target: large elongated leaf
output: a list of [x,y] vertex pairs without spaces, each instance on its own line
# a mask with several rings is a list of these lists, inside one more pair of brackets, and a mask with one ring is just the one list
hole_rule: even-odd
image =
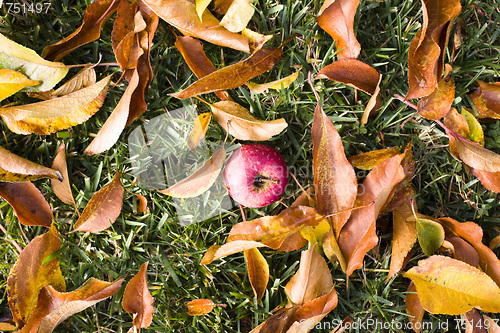
[[0,146],[0,181],[14,182],[32,180],[43,178],[63,179],[59,171],[45,167],[20,157],[8,151]]
[[211,104],[213,114],[219,125],[236,138],[240,140],[265,141],[282,132],[288,125],[284,119],[280,118],[275,120],[267,121],[262,120],[252,115],[249,110],[234,102],[230,101],[222,101]]
[[62,130],[74,125],[79,124],[87,120],[98,111],[102,104],[106,95],[107,85],[111,77],[109,76],[92,85],[64,96],[40,102],[18,106],[0,108],[0,115],[4,120],[11,131],[20,134],[29,134],[33,133],[45,135]]
[[250,283],[251,283],[254,295],[259,303],[262,303],[262,298],[264,295],[269,279],[269,267],[267,262],[265,258],[257,248],[252,248],[244,251]]
[[238,50],[246,52],[250,52],[248,40],[243,36],[239,34],[231,32],[222,26],[220,26],[220,22],[207,10],[203,12],[201,20],[196,11],[196,7],[195,3],[187,0],[145,0],[144,3],[148,6],[161,18],[179,30],[185,35],[200,38],[217,45],[229,47]]
[[15,70],[25,75],[31,80],[40,82],[40,84],[36,86],[26,87],[24,91],[47,91],[51,89],[61,80],[65,77],[69,69],[62,63],[48,61],[42,58],[32,50],[27,48],[8,39],[4,35],[0,34],[0,68]]
[[59,264],[56,257],[43,265],[44,260],[59,249],[60,243],[59,234],[54,225],[48,230],[48,232],[33,239],[20,254],[18,259],[10,271],[7,281],[7,289],[9,305],[13,314],[14,320],[19,327],[23,327],[35,309],[39,293],[42,288],[50,284],[57,290],[64,291],[65,287],[64,279],[59,268]]
[[149,291],[147,283],[147,272],[148,262],[145,262],[141,267],[138,273],[131,279],[127,285],[123,296],[122,305],[124,310],[135,315],[133,322],[134,326],[139,332],[141,328],[149,327],[152,321],[152,316],[154,312],[153,299]]
[[429,312],[435,314],[442,314],[457,315],[462,314],[478,306],[485,312],[500,312],[500,288],[489,276],[478,269],[458,260],[442,256],[433,256],[419,262],[418,266],[414,267],[402,275],[411,279],[415,284],[420,301],[424,309]]
[[23,74],[13,70],[7,69],[0,69],[0,101],[8,97],[22,89],[28,87],[34,86],[40,83],[38,81],[34,81],[29,79]]

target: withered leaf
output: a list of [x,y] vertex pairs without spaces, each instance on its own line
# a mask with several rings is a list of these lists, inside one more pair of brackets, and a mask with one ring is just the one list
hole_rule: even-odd
[[29,134],[34,133],[44,135],[50,134],[88,120],[92,115],[96,113],[103,103],[107,90],[107,86],[111,76],[109,76],[94,84],[64,96],[48,100],[30,104],[18,106],[0,108],[0,115],[6,123],[10,130],[19,134]]
[[96,73],[93,67],[84,68],[80,71],[73,77],[51,93],[52,96],[63,96],[75,92],[84,88],[92,85],[96,83],[97,79],[96,78]]
[[422,325],[421,325],[425,311],[420,302],[414,282],[411,282],[406,295],[405,300],[405,307],[407,312],[410,316],[409,321],[412,324],[413,330],[417,333],[421,332]]
[[355,36],[353,27],[355,14],[360,0],[326,0],[320,10],[317,19],[318,25],[331,36],[336,41],[337,55],[338,59],[357,58],[360,52],[361,47]]
[[0,69],[0,101],[8,97],[24,88],[34,86],[40,83],[38,81],[31,80],[23,74],[13,70],[7,69]]
[[455,97],[455,86],[454,81],[450,78],[441,78],[437,84],[436,88],[432,92],[431,94],[420,100],[417,106],[417,109],[420,115],[425,118],[430,120],[434,120],[439,119],[447,115],[452,105],[453,101]]
[[227,305],[223,304],[215,304],[212,300],[206,299],[195,299],[195,300],[188,302],[186,306],[187,306],[188,310],[188,314],[192,316],[203,315],[211,312],[214,307],[216,306],[220,306],[224,307]]
[[461,109],[461,114],[462,116],[466,121],[468,125],[469,130],[469,134],[467,138],[476,143],[479,145],[484,147],[485,140],[484,137],[484,133],[481,125],[478,120],[468,109],[464,108]]
[[477,80],[479,86],[476,91],[470,94],[469,96],[478,112],[479,117],[485,118],[489,118],[500,119],[500,84],[497,82],[492,84]]
[[350,157],[348,161],[355,167],[362,170],[370,170],[380,163],[388,158],[395,156],[400,154],[400,151],[399,147],[394,147],[390,148],[383,149],[375,150],[364,153]]
[[73,227],[73,231],[77,231],[97,233],[106,229],[114,222],[121,212],[123,200],[123,188],[120,181],[121,172],[118,172],[110,183],[95,193],[87,204],[81,215]]
[[0,182],[0,196],[7,200],[14,210],[20,222],[24,225],[37,225],[49,227],[52,223],[53,216],[51,208],[41,193],[30,181],[26,182],[17,182],[13,183],[7,182]]
[[138,273],[128,283],[124,292],[122,304],[124,310],[135,315],[133,320],[133,324],[139,333],[141,328],[149,327],[152,321],[152,316],[154,312],[153,299],[149,291],[147,283],[147,270],[148,262],[145,262],[141,267]]
[[468,123],[464,116],[458,112],[456,108],[451,108],[444,118],[443,123],[452,131],[465,138],[469,138],[470,131]]
[[266,245],[262,243],[254,241],[238,240],[228,242],[222,246],[218,245],[214,245],[209,248],[203,257],[200,263],[202,265],[210,264],[213,261],[224,257],[230,255],[247,250],[260,247],[265,247]]
[[67,167],[66,158],[66,151],[64,142],[59,146],[57,154],[53,162],[52,167],[60,172],[63,178],[62,183],[61,181],[52,179],[51,184],[54,193],[60,200],[69,205],[73,205],[77,211],[77,208],[71,189]]
[[224,16],[220,21],[220,25],[224,26],[226,29],[232,32],[239,32],[246,28],[247,24],[251,19],[255,11],[253,4],[253,0],[233,0],[227,11]]
[[267,121],[262,120],[252,115],[249,110],[238,104],[232,101],[220,101],[213,104],[210,104],[213,114],[219,125],[236,138],[240,140],[265,141],[282,132],[288,125],[283,118]]
[[33,180],[44,178],[62,179],[60,172],[56,170],[42,166],[18,156],[12,153],[0,146],[0,181],[15,182]]
[[250,52],[248,40],[243,36],[239,34],[231,32],[222,26],[220,26],[220,22],[207,10],[204,11],[201,20],[198,16],[195,3],[187,0],[146,0],[143,2],[162,19],[179,30],[185,35],[200,38],[217,45],[228,47],[245,52]]
[[380,84],[382,80],[382,75],[379,75],[379,79],[375,90],[367,104],[363,113],[363,115],[360,121],[361,124],[363,125],[367,124],[368,120],[371,115],[373,115],[372,111],[377,111],[382,106],[382,102],[379,95],[380,93]]
[[251,91],[257,94],[260,94],[264,92],[269,89],[281,90],[282,88],[286,88],[290,86],[297,78],[300,72],[300,69],[295,72],[287,76],[280,79],[265,83],[261,84],[251,83],[253,82],[247,82],[246,84]]
[[179,99],[183,99],[206,93],[229,89],[236,88],[244,84],[250,79],[263,73],[270,69],[280,60],[283,47],[288,41],[275,49],[263,48],[253,53],[250,57],[235,64],[224,67],[203,77],[185,89],[171,95]]
[[172,186],[159,192],[173,197],[182,198],[188,198],[195,197],[205,192],[213,185],[220,173],[226,156],[226,152],[223,145],[213,153],[210,159],[205,162],[203,166],[191,175]]
[[474,267],[479,267],[479,255],[475,248],[466,241],[460,237],[451,235],[447,235],[445,240],[449,242],[453,245],[453,257],[458,260],[463,261],[470,265]]
[[33,239],[20,254],[18,259],[10,271],[7,281],[7,292],[9,305],[13,315],[14,320],[18,327],[23,327],[35,309],[39,293],[42,288],[50,284],[57,290],[65,291],[65,282],[60,270],[57,257],[44,264],[43,263],[46,258],[59,249],[60,245],[60,241],[59,234],[54,225],[47,232]]
[[207,9],[208,5],[213,1],[211,0],[197,0],[195,1],[196,11],[200,20],[202,20],[203,12]]
[[194,124],[187,141],[188,146],[192,151],[196,151],[196,148],[200,141],[204,138],[213,113],[202,113],[194,120]]
[[244,251],[250,283],[251,283],[254,295],[260,304],[263,302],[261,300],[265,293],[269,279],[269,267],[267,261],[261,253],[258,248],[252,248]]
[[453,156],[467,165],[475,169],[488,172],[500,172],[500,155],[499,155],[468,140],[450,131],[447,131],[449,139],[450,150]]

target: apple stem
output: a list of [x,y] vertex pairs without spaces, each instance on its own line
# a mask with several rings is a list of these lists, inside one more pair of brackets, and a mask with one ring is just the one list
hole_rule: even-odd
[[246,219],[244,211],[242,205],[238,203],[240,210],[242,214],[243,222],[246,222]]

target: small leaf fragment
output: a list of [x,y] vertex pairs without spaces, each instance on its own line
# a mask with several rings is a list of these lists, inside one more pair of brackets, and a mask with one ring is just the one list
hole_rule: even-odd
[[254,0],[233,0],[227,11],[224,16],[220,21],[220,25],[224,26],[226,29],[232,32],[239,32],[246,28],[247,24],[251,19],[255,11],[253,4]]

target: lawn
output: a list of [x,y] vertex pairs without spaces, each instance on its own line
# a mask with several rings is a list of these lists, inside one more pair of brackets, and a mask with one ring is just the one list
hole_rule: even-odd
[[[243,252],[231,255],[208,265],[199,264],[209,246],[224,243],[232,226],[243,219],[240,208],[232,207],[185,226],[180,214],[179,202],[146,186],[137,175],[146,165],[131,152],[135,130],[144,131],[149,121],[159,116],[169,117],[167,112],[194,104],[199,112],[210,111],[204,103],[194,98],[180,100],[169,95],[185,88],[197,79],[174,44],[176,39],[174,31],[161,19],[150,52],[154,76],[145,99],[149,110],[124,130],[116,144],[104,153],[88,156],[83,153],[115,107],[127,86],[122,82],[111,86],[101,109],[86,122],[51,135],[16,135],[0,120],[0,145],[18,155],[45,166],[50,166],[62,141],[66,144],[69,176],[80,213],[95,192],[110,183],[116,173],[122,171],[121,181],[125,189],[121,214],[108,230],[95,234],[79,232],[69,233],[78,216],[74,208],[61,202],[54,194],[47,179],[34,181],[51,206],[62,238],[59,260],[68,291],[75,289],[92,276],[109,282],[127,273],[126,281],[137,273],[142,263],[149,261],[148,281],[155,309],[152,325],[143,332],[248,332],[269,317],[272,311],[287,302],[284,287],[299,267],[300,251],[280,253],[268,248],[260,249],[270,266],[270,280],[261,305],[256,302],[248,276]],[[364,125],[359,122],[370,96],[343,84],[327,80],[315,80],[313,84],[324,110],[340,134],[347,158],[373,150],[397,146],[403,149],[411,141],[416,168],[412,181],[417,193],[415,199],[419,212],[432,217],[451,217],[461,222],[472,221],[483,227],[485,245],[500,234],[500,202],[497,194],[488,190],[468,171],[466,166],[450,154],[446,132],[433,121],[424,118],[393,96],[405,96],[408,90],[408,50],[411,41],[423,25],[421,1],[361,0],[355,16],[354,27],[361,49],[358,59],[374,67],[382,76],[381,87],[382,109]],[[301,69],[297,80],[287,88],[255,95],[246,85],[230,90],[231,97],[263,120],[284,118],[289,125],[282,133],[265,142],[279,150],[300,186],[291,178],[281,201],[262,208],[244,208],[246,220],[276,214],[289,205],[313,183],[311,126],[317,101],[307,80],[308,72],[315,76],[321,69],[337,60],[336,51],[331,37],[318,26],[316,19],[322,1],[259,1],[254,3],[256,10],[248,28],[273,37],[267,44],[273,47],[296,35],[284,48],[281,60],[269,71],[251,81],[261,83],[281,78]],[[350,315],[355,322],[408,323],[404,300],[410,280],[399,274],[387,281],[392,246],[392,220],[386,215],[377,230],[379,244],[364,258],[364,266],[353,273],[346,289],[346,276],[337,264],[328,262],[339,298],[338,305],[323,321],[339,323]],[[451,40],[461,39],[455,51],[451,42],[443,57],[453,66],[452,77],[456,85],[455,106],[472,107],[468,94],[477,88],[476,79],[488,82],[498,81],[500,76],[500,0],[461,0],[462,11],[456,20],[461,28],[460,36],[452,29]],[[46,13],[10,13],[5,0],[0,13],[0,32],[12,40],[41,54],[43,48],[71,34],[82,23],[87,1],[52,1]],[[24,248],[35,236],[45,233],[46,228],[22,226],[8,202],[0,199],[0,224],[6,231],[0,231],[0,318],[9,315],[6,287],[8,275],[18,256],[14,241]],[[54,332],[128,332],[133,319],[121,306],[123,287],[113,297],[73,316],[62,323]],[[111,45],[112,19],[104,25],[100,38],[77,49],[61,60],[68,65],[95,63],[107,64],[96,67],[98,79],[119,70]],[[249,55],[202,41],[206,54],[217,69],[235,63]],[[210,299],[227,307],[216,307],[209,315],[188,316],[186,303],[197,298]],[[486,137],[485,147],[500,154],[500,130],[499,121],[480,122]],[[427,314],[423,321],[434,323],[429,332],[444,332],[443,322],[448,321],[450,332],[456,331],[457,316]],[[225,140],[226,132],[213,120],[207,131],[206,143],[216,145]],[[427,257],[416,243],[405,271]],[[212,195],[203,201],[200,211],[215,209],[223,198]],[[23,104],[35,101],[22,92],[2,102]],[[136,194],[144,195],[148,201],[148,211],[138,212],[139,199]],[[372,332],[403,332],[407,330],[394,326],[390,329],[373,326]],[[153,152],[159,156],[169,149],[166,138]],[[214,94],[200,96],[211,104],[218,100]],[[356,169],[358,180],[365,178],[368,172]],[[188,206],[194,220],[201,212]],[[165,134],[160,123],[156,128],[161,139]],[[327,325],[312,332],[331,332]],[[368,332],[360,326],[351,332]],[[70,68],[70,74],[75,74],[80,68]],[[120,74],[115,74],[112,82],[117,82]],[[199,155],[195,163],[204,163]]]

